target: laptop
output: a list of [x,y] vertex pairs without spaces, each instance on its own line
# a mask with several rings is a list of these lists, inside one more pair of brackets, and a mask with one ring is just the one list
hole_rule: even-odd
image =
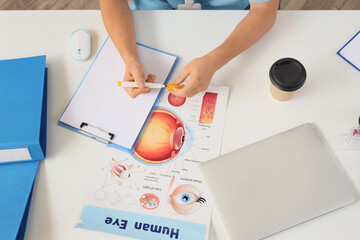
[[263,238],[334,210],[353,203],[355,198],[347,182],[337,167],[335,158],[321,136],[319,130],[312,124],[308,123],[295,128],[204,163],[199,165],[200,172],[207,187],[215,209],[221,221],[229,240],[255,240]]

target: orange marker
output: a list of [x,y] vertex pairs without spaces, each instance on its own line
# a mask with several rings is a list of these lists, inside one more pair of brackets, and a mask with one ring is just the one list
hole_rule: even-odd
[[[184,86],[185,85],[169,84],[167,85],[156,83],[145,82],[145,87],[154,88],[166,88],[170,89],[179,88],[183,88]],[[126,81],[120,82],[121,81],[117,82],[117,85],[123,87],[132,87],[136,88],[137,86],[135,82]]]

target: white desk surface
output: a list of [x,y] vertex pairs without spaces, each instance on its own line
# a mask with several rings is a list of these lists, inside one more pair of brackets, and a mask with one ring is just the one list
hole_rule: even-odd
[[[360,114],[360,73],[342,59],[335,53],[359,30],[360,11],[280,11],[275,25],[270,32],[251,48],[239,56],[215,74],[211,83],[230,86],[230,94],[223,138],[222,153],[226,153],[306,122],[316,123],[336,154],[343,169],[352,184],[356,193],[360,192],[360,151],[342,151],[339,147],[338,136],[357,124],[357,119]],[[49,71],[48,108],[48,152],[47,159],[41,163],[36,180],[26,235],[26,239],[36,240],[105,239],[129,239],[124,237],[74,228],[75,219],[79,215],[82,202],[91,178],[93,154],[109,150],[104,145],[74,133],[57,125],[57,121],[94,58],[107,35],[101,17],[100,11],[0,11],[0,59],[46,54]],[[138,42],[178,55],[181,59],[171,80],[173,81],[188,61],[206,53],[222,42],[240,20],[246,15],[247,11],[184,11],[140,11],[134,13]],[[300,225],[268,238],[276,240],[360,239],[360,202]],[[306,84],[290,101],[282,103],[272,99],[269,93],[269,81],[268,72],[272,63],[278,59],[291,56],[300,60],[306,68],[308,75]],[[69,36],[76,28],[85,28],[91,31],[93,42],[91,59],[83,63],[72,60],[69,55]],[[209,240],[225,239],[216,216],[213,216]]]

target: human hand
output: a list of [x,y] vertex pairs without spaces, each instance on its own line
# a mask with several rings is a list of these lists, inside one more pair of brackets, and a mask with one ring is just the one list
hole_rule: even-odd
[[[135,81],[137,88],[128,87],[123,89],[128,93],[128,95],[132,98],[134,98],[141,94],[149,93],[151,88],[145,87],[145,73],[143,65],[139,62],[133,62],[126,65],[126,68],[124,76],[123,81]],[[149,82],[154,82],[156,76],[150,73],[147,77],[146,81]]]
[[185,67],[177,79],[173,84],[180,84],[184,82],[187,77],[189,77],[189,80],[186,85],[182,88],[174,88],[173,90],[169,90],[171,93],[181,97],[193,97],[198,93],[206,90],[213,76],[217,69],[214,61],[207,54],[205,56],[195,59],[185,66]]

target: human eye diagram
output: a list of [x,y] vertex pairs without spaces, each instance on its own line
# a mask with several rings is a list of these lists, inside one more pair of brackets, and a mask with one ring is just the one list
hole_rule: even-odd
[[[194,224],[200,224],[209,226],[212,206],[209,202],[206,189],[197,170],[197,165],[215,157],[220,154],[222,134],[225,116],[228,93],[228,89],[221,87],[213,87],[191,98],[181,98],[170,93],[165,90],[157,104],[152,110],[131,151],[124,153],[111,149],[97,157],[96,163],[99,169],[96,180],[96,186],[89,195],[89,205],[100,207],[105,211],[118,210],[126,212],[129,216],[134,217],[140,222],[142,221],[142,214],[152,218],[150,225],[156,226],[158,217],[160,223],[163,218],[173,219]],[[188,230],[184,227],[175,225],[183,232]],[[204,228],[196,228],[205,236]],[[124,235],[118,231],[118,235]]]
[[180,151],[185,141],[185,127],[182,121],[175,113],[163,108],[156,108],[153,113],[133,152],[133,157],[141,162],[153,165],[160,164],[168,162],[176,157]]
[[200,203],[204,203],[207,201],[202,197],[200,197],[195,194],[196,193],[190,192],[183,192],[175,196],[171,195],[171,196],[178,204],[182,205],[191,204],[195,202],[195,201]]
[[170,182],[169,189],[169,191],[168,202],[176,212],[183,215],[187,215],[191,214],[197,210],[200,205],[206,203],[206,199],[202,197],[200,192],[195,186],[188,184],[184,184],[180,185],[174,189],[174,190],[170,195],[170,190],[174,182],[174,176]]

